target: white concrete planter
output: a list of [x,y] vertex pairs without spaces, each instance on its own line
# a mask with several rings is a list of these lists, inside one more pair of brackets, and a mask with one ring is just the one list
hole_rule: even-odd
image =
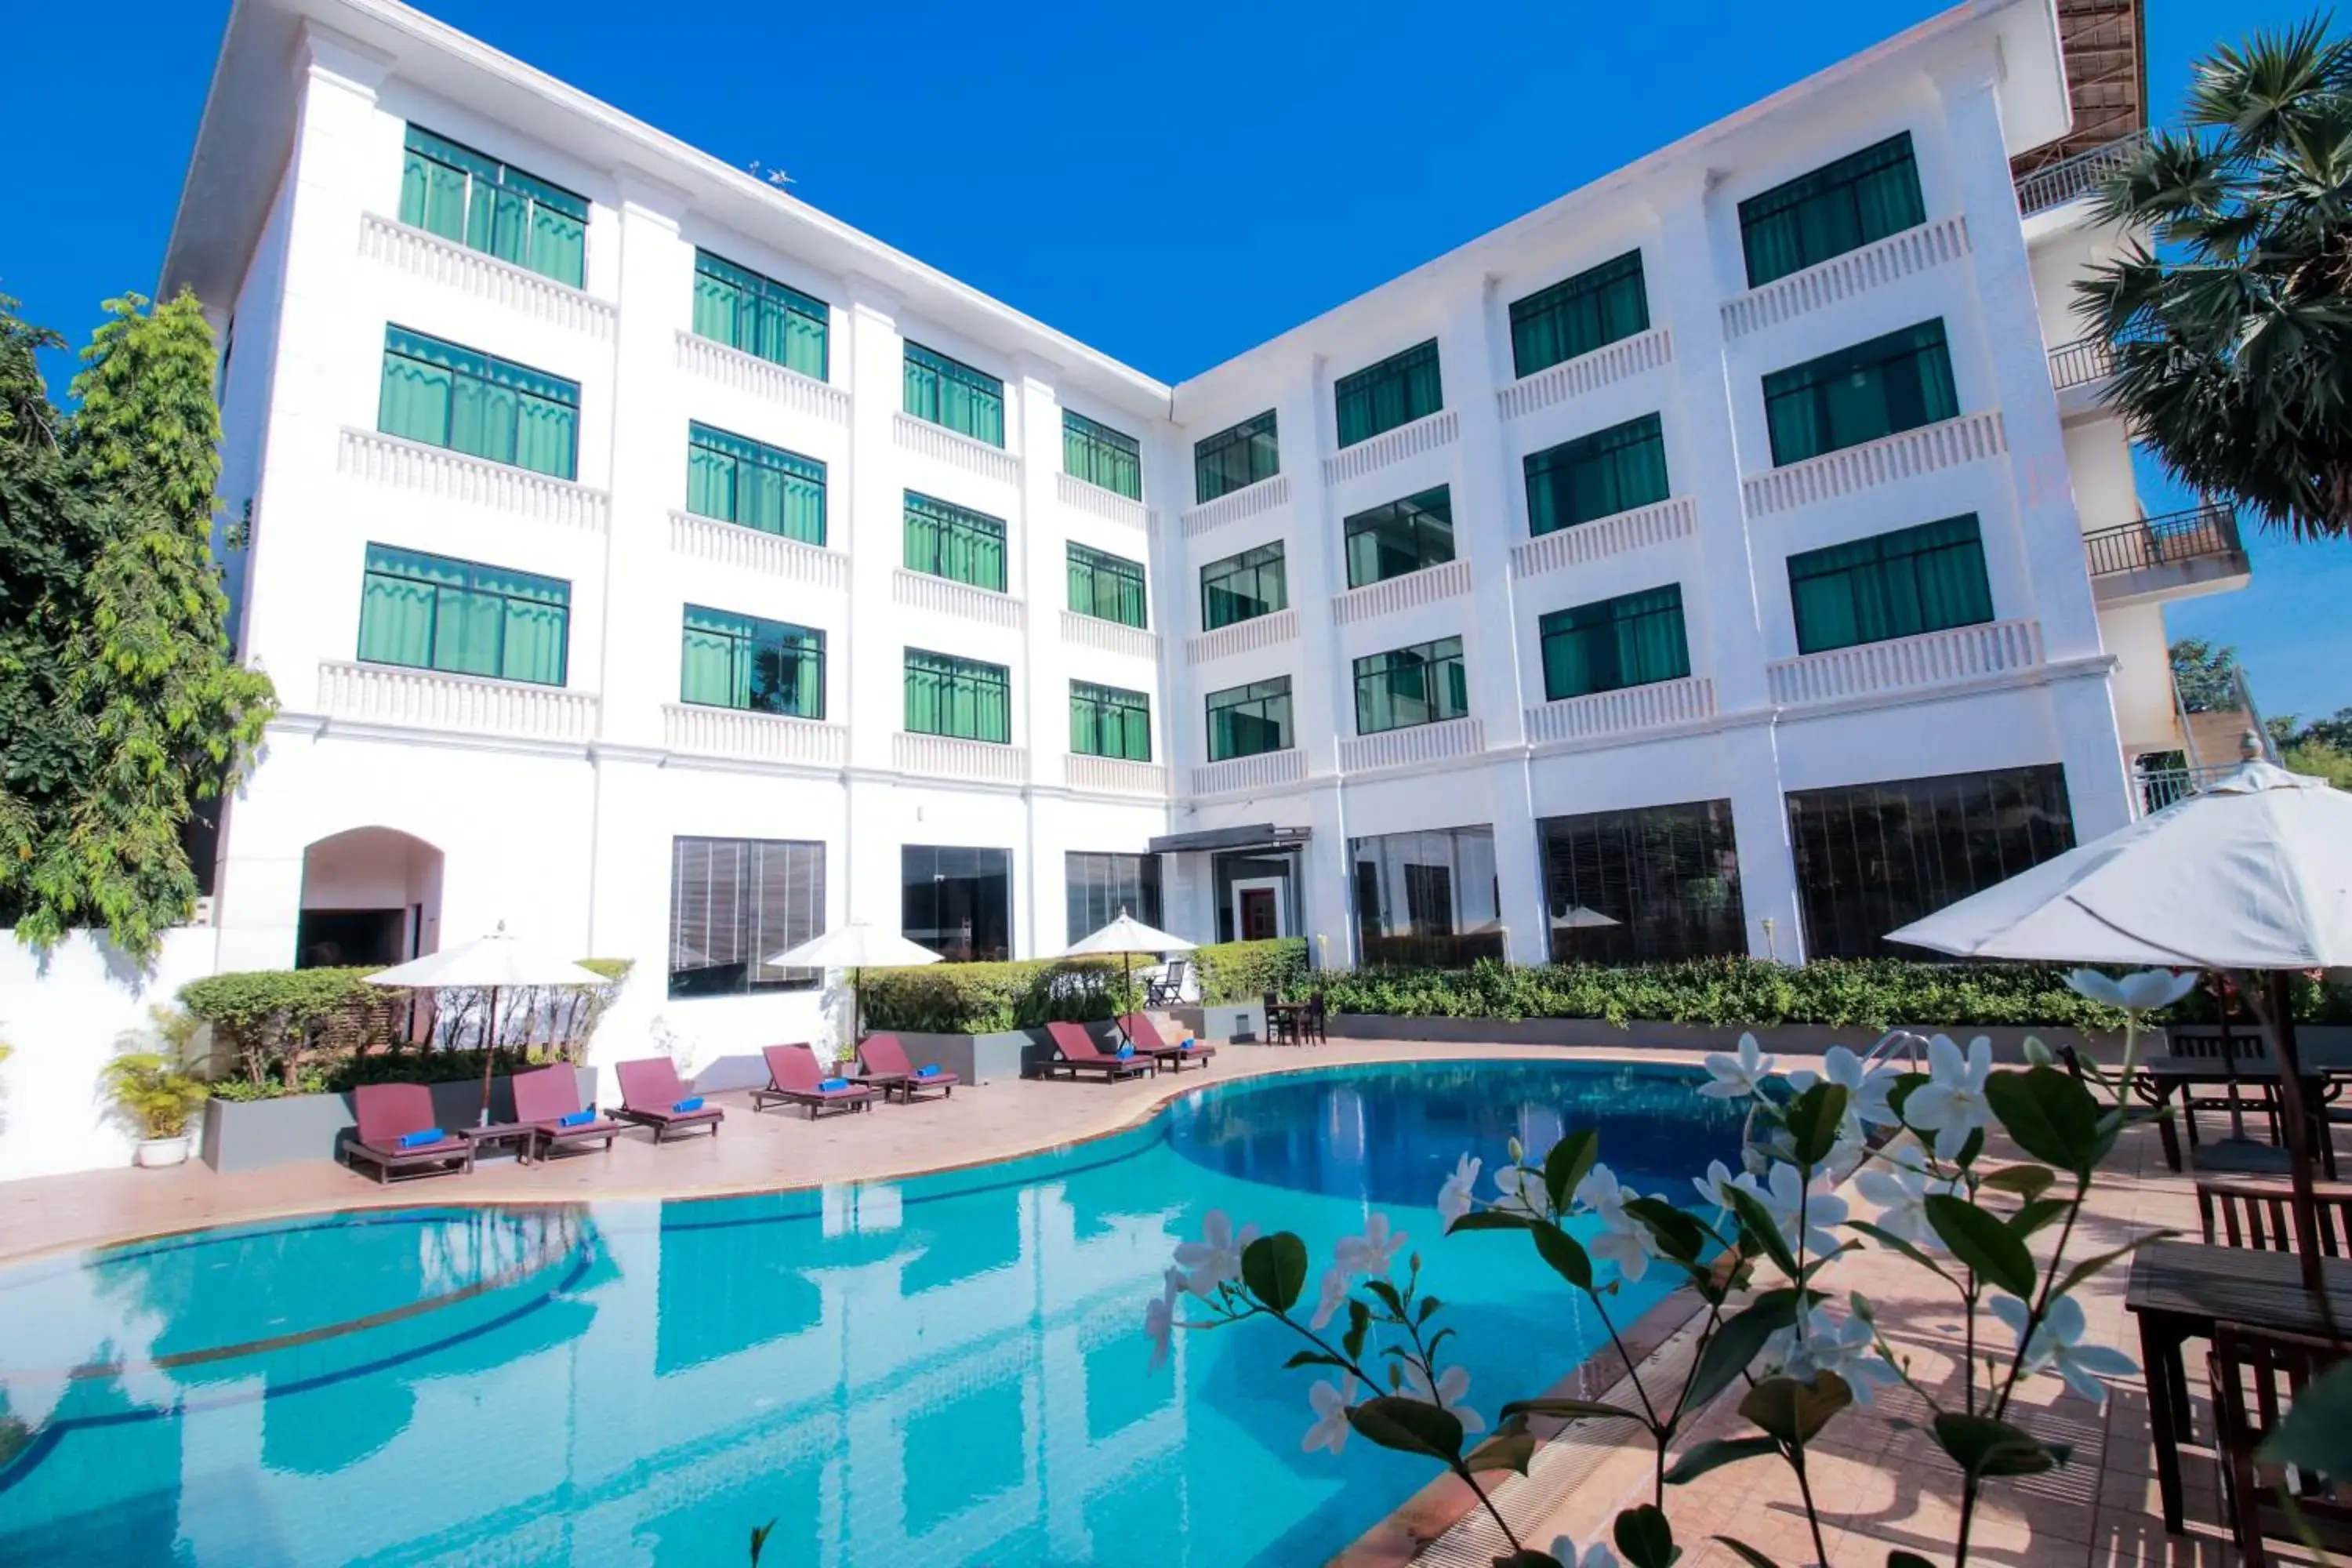
[[189,1158],[192,1138],[184,1132],[175,1137],[141,1140],[134,1145],[133,1165],[142,1168],[163,1168],[182,1164]]

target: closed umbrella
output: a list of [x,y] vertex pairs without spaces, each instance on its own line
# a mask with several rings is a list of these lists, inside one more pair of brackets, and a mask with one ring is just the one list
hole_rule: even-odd
[[559,949],[509,933],[501,921],[494,932],[456,947],[431,953],[366,977],[370,984],[415,990],[488,989],[488,1013],[483,1031],[484,1068],[479,1124],[488,1124],[493,1056],[499,990],[509,987],[555,985],[604,985],[608,978],[579,964]]
[[771,966],[852,970],[853,1000],[852,1050],[863,1037],[861,987],[863,967],[901,967],[941,963],[942,955],[898,934],[867,922],[853,921],[767,959]]
[[1112,921],[1066,947],[1058,956],[1067,957],[1119,955],[1125,960],[1122,969],[1122,992],[1131,989],[1131,960],[1134,955],[1160,956],[1171,952],[1193,951],[1196,943],[1135,921],[1122,909]]

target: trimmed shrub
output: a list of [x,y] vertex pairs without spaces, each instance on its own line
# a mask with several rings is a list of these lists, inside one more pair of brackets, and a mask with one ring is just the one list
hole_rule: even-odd
[[1270,991],[1284,996],[1302,989],[1308,971],[1307,941],[1302,936],[1262,941],[1228,942],[1201,946],[1192,952],[1203,1002],[1219,1004],[1255,1000]]
[[861,990],[867,1030],[919,1033],[982,1034],[1038,1027],[1053,1020],[1094,1021],[1107,1019],[1136,1005],[1122,994],[1118,960],[1082,959],[958,963],[864,971]]
[[404,993],[367,984],[361,968],[316,969],[226,973],[190,982],[178,995],[187,1012],[212,1028],[215,1067],[241,1079],[253,1098],[274,1081],[283,1092],[298,1092],[305,1076],[326,1058],[393,1043]]

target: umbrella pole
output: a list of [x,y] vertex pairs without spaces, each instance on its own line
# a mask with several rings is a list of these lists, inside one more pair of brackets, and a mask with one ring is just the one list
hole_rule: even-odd
[[485,1058],[478,1125],[488,1126],[490,1120],[491,1082],[498,1009],[499,987],[494,984],[490,989],[488,1016],[485,1022],[483,1053]]
[[[2310,1127],[2303,1093],[2303,1082],[2285,971],[2272,971],[2262,976],[2245,975],[2245,995],[2260,1024],[2268,1026],[2277,1068],[2290,1163],[2297,1245],[2305,1287],[2317,1301],[2330,1340],[2338,1336],[2323,1279],[2316,1211],[2314,1200],[2313,1163],[2316,1153],[2309,1146]],[[2271,1016],[2262,1017],[2265,1004]]]

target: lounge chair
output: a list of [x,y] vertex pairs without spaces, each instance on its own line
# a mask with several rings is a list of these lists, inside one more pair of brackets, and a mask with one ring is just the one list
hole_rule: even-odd
[[541,1159],[554,1150],[600,1141],[608,1152],[622,1125],[581,1104],[575,1069],[565,1063],[516,1074],[511,1080],[515,1121],[534,1127],[533,1152]]
[[911,1063],[899,1038],[892,1033],[869,1036],[858,1047],[862,1066],[856,1080],[880,1089],[886,1100],[894,1093],[909,1104],[922,1092],[936,1089],[942,1098],[951,1097],[952,1088],[961,1081],[958,1074],[930,1063],[919,1068]]
[[1169,1045],[1158,1025],[1143,1013],[1123,1016],[1118,1024],[1139,1055],[1150,1056],[1158,1066],[1180,1072],[1186,1064],[1196,1064],[1205,1071],[1217,1047],[1198,1040],[1188,1032],[1181,1044]]
[[[762,1054],[771,1076],[768,1087],[751,1091],[754,1110],[762,1110],[771,1101],[806,1107],[810,1120],[814,1120],[828,1107],[856,1111],[868,1109],[876,1090],[831,1075],[819,1066],[810,1047],[804,1043],[764,1047]],[[830,1081],[838,1087],[824,1087]]]
[[1157,979],[1147,979],[1147,1005],[1168,1006],[1179,1005],[1182,1001],[1189,963],[1181,957],[1168,960],[1162,975]]
[[361,1086],[354,1090],[357,1128],[344,1137],[341,1152],[355,1172],[362,1162],[373,1166],[379,1184],[426,1175],[472,1173],[475,1149],[469,1138],[438,1129],[429,1088],[419,1083],[383,1083]]
[[718,1107],[702,1103],[702,1096],[690,1096],[677,1078],[673,1062],[666,1057],[623,1062],[615,1068],[624,1103],[609,1112],[614,1119],[651,1128],[657,1145],[670,1134],[707,1127],[715,1137],[724,1112]]
[[1130,1050],[1124,1056],[1100,1049],[1081,1024],[1059,1020],[1047,1025],[1048,1035],[1056,1048],[1057,1056],[1041,1064],[1042,1076],[1050,1077],[1065,1073],[1074,1079],[1085,1073],[1096,1073],[1107,1079],[1115,1080],[1157,1071],[1157,1063],[1151,1057]]

